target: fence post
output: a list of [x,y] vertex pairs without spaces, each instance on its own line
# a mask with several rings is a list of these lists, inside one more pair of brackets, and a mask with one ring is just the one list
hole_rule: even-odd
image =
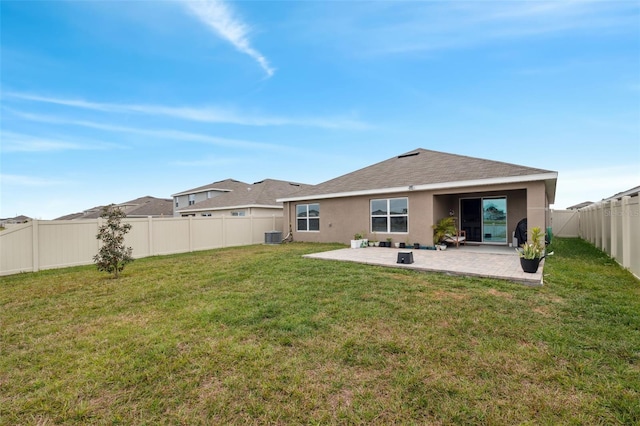
[[623,267],[628,268],[631,266],[631,242],[632,238],[631,231],[631,216],[630,197],[625,195],[622,199],[622,206],[621,210],[622,218],[622,230],[621,235],[622,239],[622,263]]
[[590,235],[589,240],[594,246],[598,247],[598,223],[596,219],[598,216],[598,206],[596,205],[589,209],[589,231]]
[[148,250],[149,256],[153,256],[155,252],[153,244],[153,221],[152,216],[148,216]]
[[222,247],[225,248],[226,246],[226,215],[224,214],[221,216],[222,220]]
[[620,232],[617,221],[618,216],[617,216],[619,204],[618,200],[612,200],[610,206],[610,218],[611,220],[610,224],[611,240],[611,247],[610,256],[615,259],[619,260],[618,246],[619,232]]
[[610,200],[603,203],[602,213],[600,218],[601,222],[602,236],[602,251],[610,255],[611,253],[610,247],[608,245],[608,241],[610,241],[610,227],[606,227],[606,222],[607,216],[611,214],[611,202]]
[[254,244],[254,217],[252,214],[250,217],[250,244]]
[[192,222],[193,216],[189,216],[188,219],[188,238],[189,238],[188,242],[189,248],[189,252],[192,252],[193,250],[193,231]]
[[32,268],[33,272],[39,271],[39,225],[38,220],[34,219],[31,223],[32,233]]

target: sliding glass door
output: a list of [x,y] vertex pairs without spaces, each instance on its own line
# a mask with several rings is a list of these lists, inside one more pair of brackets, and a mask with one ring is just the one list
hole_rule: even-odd
[[500,243],[507,243],[507,199],[503,197],[485,198],[465,198],[460,200],[460,215],[461,229],[466,230],[467,240],[471,242]]
[[507,205],[506,198],[482,198],[482,205],[483,231],[483,242],[503,243],[507,243]]

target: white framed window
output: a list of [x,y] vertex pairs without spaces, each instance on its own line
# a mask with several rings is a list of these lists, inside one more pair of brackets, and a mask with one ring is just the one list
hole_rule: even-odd
[[202,213],[201,216],[206,217],[210,217],[213,215],[210,213]]
[[408,198],[402,197],[403,198],[380,199],[374,199],[370,200],[371,232],[394,233],[404,233],[408,232]]
[[175,207],[178,208],[179,206],[179,198],[177,197],[175,197]]
[[320,208],[318,202],[313,204],[302,204],[296,205],[296,213],[297,231],[306,232],[315,232],[319,231],[320,213]]
[[188,205],[192,205],[195,204],[195,194],[189,194],[188,197]]
[[246,213],[245,211],[233,211],[232,213],[231,211],[231,216],[236,217],[243,217],[247,214]]

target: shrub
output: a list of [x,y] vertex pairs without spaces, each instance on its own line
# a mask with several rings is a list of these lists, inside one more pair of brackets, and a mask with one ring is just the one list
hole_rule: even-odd
[[126,247],[124,243],[124,236],[131,228],[131,224],[122,224],[121,221],[126,215],[121,209],[112,204],[103,208],[101,217],[107,220],[106,224],[100,226],[98,234],[96,236],[102,243],[98,253],[93,258],[98,270],[114,274],[114,278],[118,278],[119,274],[124,268],[126,264],[133,261],[131,247]]

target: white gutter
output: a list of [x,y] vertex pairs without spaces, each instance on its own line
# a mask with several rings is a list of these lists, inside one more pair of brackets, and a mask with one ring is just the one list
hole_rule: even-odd
[[206,188],[195,191],[185,191],[171,195],[171,197],[181,196],[184,195],[197,194],[206,192],[211,191],[221,192],[228,193],[226,192],[231,192],[234,190],[215,188],[216,187],[212,187],[210,188]]
[[229,210],[249,208],[254,208],[277,209],[283,209],[283,206],[263,205],[257,205],[251,204],[249,205],[243,205],[222,207],[204,208],[198,208],[188,209],[190,208],[176,210],[177,213],[190,212],[215,211]]
[[473,186],[492,185],[525,182],[552,180],[557,179],[558,172],[550,172],[541,174],[493,178],[428,184],[403,186],[401,187],[383,188],[318,195],[311,194],[297,197],[284,198],[280,198],[275,201],[280,202],[290,202],[310,200],[314,200],[349,197],[393,193],[398,193],[410,191],[422,191],[459,188]]

